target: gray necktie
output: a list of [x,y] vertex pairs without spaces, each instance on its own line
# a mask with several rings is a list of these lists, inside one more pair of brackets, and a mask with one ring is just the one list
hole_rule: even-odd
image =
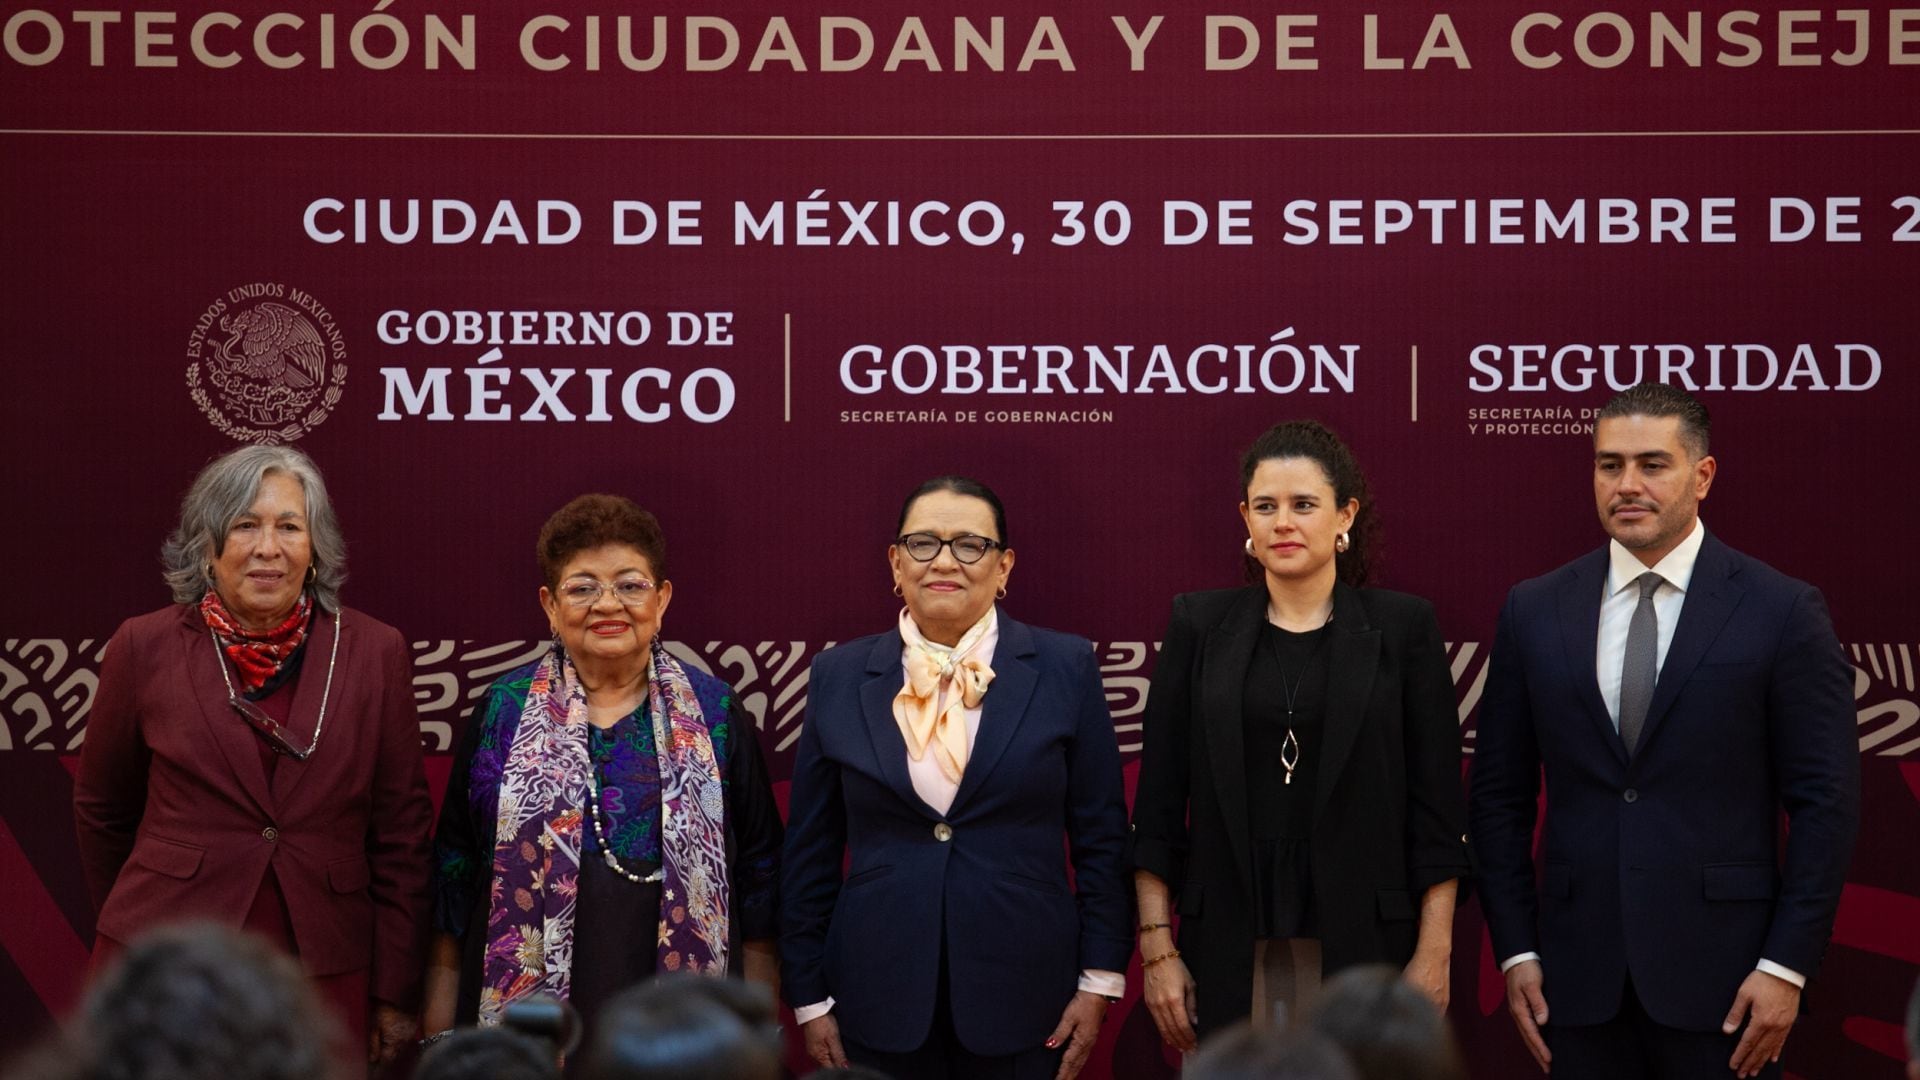
[[1658,642],[1658,622],[1653,597],[1664,578],[1649,570],[1636,579],[1640,594],[1630,622],[1624,651],[1619,708],[1619,732],[1630,755],[1635,751],[1653,695],[1657,676]]

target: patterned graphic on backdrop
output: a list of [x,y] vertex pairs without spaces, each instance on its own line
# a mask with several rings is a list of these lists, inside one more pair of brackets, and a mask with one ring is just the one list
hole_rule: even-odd
[[0,751],[19,749],[56,750],[63,753],[78,752],[97,686],[97,668],[104,655],[107,638],[86,638],[73,643],[49,639],[8,639],[0,653]]
[[[90,909],[63,828],[43,828],[44,809],[71,801],[69,781],[92,702],[105,638],[10,639],[0,643],[0,750],[54,751],[16,756],[17,762],[44,762],[0,794],[0,894],[16,917],[0,926],[0,980],[18,987],[50,1017],[76,1001],[85,962]],[[1900,929],[1920,921],[1920,891],[1912,881],[1857,865],[1846,887],[1814,1009],[1795,1032],[1799,1039],[1822,1046],[1831,1075],[1866,1075],[1899,1060],[1904,1049],[1883,988],[1905,985],[1907,971],[1920,960],[1920,945]],[[1846,646],[1855,669],[1868,830],[1910,834],[1920,826],[1920,722],[1911,644],[1877,643]],[[797,737],[805,707],[808,665],[815,654],[833,643],[672,643],[674,654],[732,682],[762,731],[767,750],[784,757]],[[491,679],[538,656],[547,643],[532,639],[491,643],[443,640],[414,642],[415,687],[424,745],[434,753],[449,750],[456,732]],[[1467,905],[1457,929],[1455,1024],[1470,1056],[1520,1075],[1525,1066],[1505,1015],[1502,984],[1476,904]],[[1136,753],[1156,642],[1109,642],[1096,645],[1119,742],[1128,755]],[[1161,1050],[1145,1011],[1131,998],[1110,1022],[1118,1041],[1107,1074],[1125,1080],[1157,1080],[1178,1075]],[[1447,646],[1470,753],[1474,732],[1466,722],[1478,701],[1486,673],[1486,645],[1464,641]],[[437,756],[437,775],[444,776],[447,757]]]
[[202,311],[189,337],[186,379],[190,397],[214,427],[238,441],[271,444],[292,442],[316,428],[340,401],[346,374],[344,337],[331,312],[313,296],[281,283],[260,282],[233,288]]
[[[8,639],[0,653],[0,750],[79,751],[106,639],[87,638],[72,642],[49,639]],[[771,755],[786,755],[797,739],[806,702],[808,667],[814,655],[836,643],[762,641],[754,644],[709,641],[701,645],[671,641],[667,647],[678,657],[730,682],[763,733]],[[413,642],[415,695],[420,709],[423,744],[429,753],[450,752],[456,731],[494,678],[537,657],[548,646],[545,641],[520,640],[492,643],[440,640]],[[1920,761],[1920,685],[1915,672],[1915,646],[1904,642],[1845,645],[1853,665],[1861,752],[1874,757]],[[1153,657],[1159,652],[1159,642],[1102,642],[1095,645],[1122,754],[1138,753]],[[1460,642],[1447,645],[1467,755],[1473,753],[1475,729],[1470,720],[1486,681],[1488,650],[1483,642]]]

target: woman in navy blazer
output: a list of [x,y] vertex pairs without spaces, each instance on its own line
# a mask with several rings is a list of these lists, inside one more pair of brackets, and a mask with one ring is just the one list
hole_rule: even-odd
[[997,611],[1014,561],[999,499],[978,481],[941,476],[909,495],[888,555],[896,592],[906,602],[898,628],[827,650],[811,665],[808,712],[794,768],[781,888],[783,981],[813,1058],[826,1065],[864,1064],[903,1080],[927,1077],[1072,1077],[1090,1054],[1109,999],[1121,995],[1132,942],[1124,863],[1125,809],[1117,747],[1093,651],[1085,639],[1023,625]]

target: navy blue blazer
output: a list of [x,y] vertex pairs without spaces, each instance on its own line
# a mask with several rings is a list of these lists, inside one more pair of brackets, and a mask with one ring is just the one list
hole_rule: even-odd
[[1124,866],[1125,807],[1117,744],[1092,648],[1085,639],[1023,625],[1001,614],[992,666],[997,676],[985,697],[975,744],[951,809],[941,816],[916,795],[909,778],[907,750],[890,705],[902,685],[902,639],[897,629],[826,650],[812,662],[807,713],[794,766],[782,870],[780,951],[787,998],[798,1006],[833,998],[842,1037],[883,1053],[911,1052],[926,1042],[933,1019],[944,937],[952,1020],[960,1042],[975,1054],[1002,1055],[1039,1048],[1058,1022],[1084,968],[1124,971],[1132,951],[1131,896]]
[[[1497,958],[1540,952],[1552,1022],[1569,1026],[1605,1022],[1618,1012],[1627,978],[1653,1020],[1684,1030],[1718,1031],[1743,981],[1763,958],[1812,978],[1829,937],[1859,820],[1859,771],[1851,672],[1818,591],[1706,535],[1635,753],[1630,757],[1601,698],[1595,668],[1599,607],[1609,564],[1606,548],[1512,589],[1500,618],[1479,721],[1469,812],[1482,875],[1482,898]],[[1544,767],[1547,806],[1537,880],[1533,852],[1537,800]],[[1791,823],[1781,858],[1780,815],[1783,808]]]

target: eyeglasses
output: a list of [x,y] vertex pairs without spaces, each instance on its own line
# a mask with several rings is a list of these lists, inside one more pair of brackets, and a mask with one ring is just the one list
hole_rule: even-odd
[[301,761],[306,761],[317,746],[319,731],[317,726],[312,744],[303,748],[292,742],[287,733],[287,728],[253,703],[235,694],[229,694],[228,705],[238,714],[261,736],[265,739],[274,752]]
[[597,604],[605,593],[610,589],[618,601],[626,607],[641,607],[651,599],[657,588],[655,582],[642,578],[624,578],[608,586],[595,579],[582,578],[568,581],[561,586],[560,594],[570,606],[577,608],[589,608]]
[[937,557],[943,547],[950,548],[955,559],[962,564],[976,564],[991,551],[1004,545],[995,540],[972,534],[964,534],[948,539],[943,539],[933,534],[922,532],[897,536],[895,543],[917,562],[931,562]]
[[305,762],[316,749],[323,730],[337,658],[337,651],[344,617],[336,611],[326,678],[311,742],[303,749],[289,740],[286,727],[252,703],[239,695],[228,672],[225,651],[217,634],[209,627],[209,634],[216,649],[216,656],[228,695],[228,705],[261,736],[266,739],[273,752]]

